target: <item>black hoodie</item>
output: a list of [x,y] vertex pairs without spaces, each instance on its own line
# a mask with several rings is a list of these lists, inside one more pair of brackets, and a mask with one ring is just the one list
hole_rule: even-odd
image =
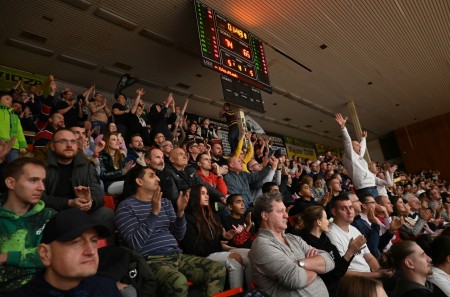
[[434,285],[430,282],[426,281],[425,286],[418,283],[407,280],[401,277],[398,281],[393,293],[392,297],[447,297],[438,287]]

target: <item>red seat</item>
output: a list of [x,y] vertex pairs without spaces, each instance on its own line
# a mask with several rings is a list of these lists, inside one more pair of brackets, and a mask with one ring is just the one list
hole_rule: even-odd
[[233,296],[238,294],[244,292],[243,288],[235,288],[228,290],[218,294],[211,296],[214,297],[224,297]]
[[291,225],[291,226],[295,226],[296,224],[296,216],[289,216],[288,218],[289,222]]
[[114,211],[115,211],[116,205],[115,201],[114,196],[110,195],[104,195],[104,207],[106,207],[112,209]]
[[27,144],[28,148],[28,152],[33,152],[34,150],[34,145],[32,144]]
[[108,243],[106,239],[98,239],[97,244],[97,248],[99,249],[108,245]]

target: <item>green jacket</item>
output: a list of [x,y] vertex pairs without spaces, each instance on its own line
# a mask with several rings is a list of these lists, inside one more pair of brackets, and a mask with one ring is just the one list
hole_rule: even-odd
[[0,105],[0,139],[10,140],[13,136],[17,137],[16,141],[13,147],[15,149],[28,148],[27,144],[19,118],[14,112],[13,108],[8,108],[3,105]]
[[37,248],[41,240],[43,228],[50,218],[54,215],[54,211],[45,207],[45,203],[41,200],[35,205],[25,214],[20,216],[2,207],[6,198],[7,194],[3,194],[0,198],[0,253],[8,253],[7,263],[0,266],[0,293],[8,292],[21,286],[30,281],[36,272],[44,267],[40,258],[37,252]]

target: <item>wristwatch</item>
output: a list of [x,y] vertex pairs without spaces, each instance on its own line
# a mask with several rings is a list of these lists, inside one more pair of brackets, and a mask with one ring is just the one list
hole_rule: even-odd
[[306,265],[304,261],[303,260],[299,260],[298,262],[298,266],[304,268],[306,268]]

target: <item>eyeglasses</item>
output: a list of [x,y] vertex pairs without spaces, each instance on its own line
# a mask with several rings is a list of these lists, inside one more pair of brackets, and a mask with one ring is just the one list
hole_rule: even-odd
[[55,143],[61,143],[63,145],[68,145],[68,144],[72,145],[76,145],[78,143],[76,139],[70,139],[72,140],[64,139],[59,139],[61,140],[53,141]]

